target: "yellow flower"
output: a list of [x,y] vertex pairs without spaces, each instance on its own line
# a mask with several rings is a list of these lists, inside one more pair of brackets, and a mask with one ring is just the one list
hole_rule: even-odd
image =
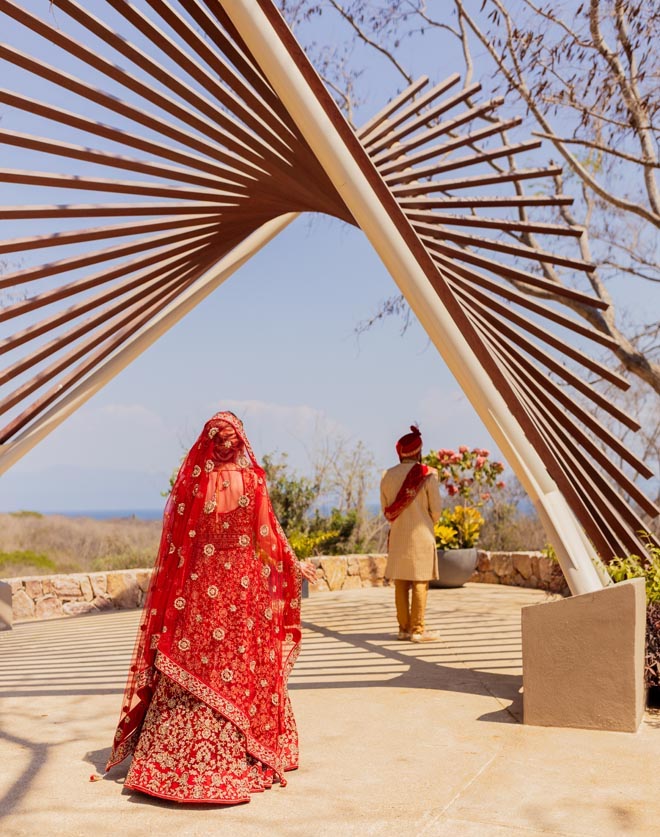
[[434,525],[434,531],[437,549],[471,548],[478,542],[481,529],[485,521],[476,508],[458,505],[453,509],[444,509],[439,521]]

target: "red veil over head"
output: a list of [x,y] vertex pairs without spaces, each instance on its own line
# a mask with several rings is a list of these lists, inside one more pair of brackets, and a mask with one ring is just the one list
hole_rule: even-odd
[[298,652],[300,640],[300,573],[297,561],[276,518],[269,499],[264,471],[258,464],[238,417],[223,411],[210,418],[180,469],[165,508],[160,548],[148,590],[108,769],[133,752],[159,676],[164,674],[236,725],[245,734],[247,751],[282,776],[283,769],[294,765],[283,763],[283,750],[297,753],[297,742],[290,740],[294,728],[285,684]]

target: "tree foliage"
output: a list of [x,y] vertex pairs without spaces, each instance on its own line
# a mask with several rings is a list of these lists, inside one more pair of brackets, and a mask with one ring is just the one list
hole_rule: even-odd
[[274,509],[298,557],[303,558],[316,554],[343,554],[383,549],[384,520],[368,511],[367,498],[374,481],[375,469],[373,458],[362,442],[352,443],[340,435],[324,440],[313,456],[312,477],[301,476],[291,469],[286,452],[266,454],[262,460]]
[[[646,320],[629,316],[624,307],[613,305],[611,281],[627,280],[631,299],[641,284],[660,283],[656,251],[660,212],[658,184],[658,113],[660,109],[657,45],[660,41],[660,7],[652,0],[553,0],[446,0],[440,4],[419,0],[280,0],[280,5],[350,120],[361,103],[355,96],[356,83],[368,64],[378,63],[384,74],[391,73],[394,85],[407,86],[414,77],[408,65],[420,51],[428,58],[427,72],[441,76],[458,67],[442,65],[442,58],[460,52],[465,87],[478,79],[490,94],[504,94],[507,108],[526,112],[525,133],[533,131],[544,138],[564,165],[566,185],[558,176],[557,191],[568,191],[577,198],[574,208],[561,207],[564,222],[586,230],[579,241],[580,257],[597,262],[599,268],[588,277],[589,291],[610,305],[604,312],[546,295],[570,307],[594,327],[616,340],[615,354],[621,366],[660,394],[660,365],[658,358],[660,326],[654,312]],[[333,48],[318,41],[318,18],[335,23],[343,33],[334,39],[342,45]],[[538,268],[551,280],[566,286],[574,280],[545,263]],[[374,318],[407,310],[399,297],[387,300]],[[532,233],[508,233],[526,245],[538,246]]]

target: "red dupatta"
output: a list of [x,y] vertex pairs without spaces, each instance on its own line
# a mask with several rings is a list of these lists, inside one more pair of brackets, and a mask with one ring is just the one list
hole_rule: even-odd
[[406,476],[402,485],[399,490],[395,499],[391,504],[384,509],[384,515],[389,522],[393,522],[410,503],[414,500],[421,488],[426,478],[432,473],[432,469],[428,466],[416,463],[410,470]]
[[245,734],[247,751],[277,772],[283,783],[282,741],[285,713],[291,712],[285,684],[299,650],[301,577],[298,564],[272,509],[264,475],[244,434],[242,423],[232,413],[218,413],[206,425],[179,471],[165,508],[160,548],[148,590],[108,769],[133,753],[159,676],[164,674],[236,725]]

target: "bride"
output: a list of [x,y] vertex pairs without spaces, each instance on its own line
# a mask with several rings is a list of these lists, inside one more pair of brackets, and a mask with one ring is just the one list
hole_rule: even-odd
[[286,681],[300,649],[300,576],[316,580],[313,564],[297,561],[272,510],[263,469],[258,464],[239,419],[230,412],[221,412],[210,418],[180,469],[165,509],[160,547],[147,595],[113,747],[106,770],[133,755],[124,787],[178,802],[229,804],[249,801],[251,793],[262,791],[276,781],[285,786],[284,772],[298,767],[298,739]]

